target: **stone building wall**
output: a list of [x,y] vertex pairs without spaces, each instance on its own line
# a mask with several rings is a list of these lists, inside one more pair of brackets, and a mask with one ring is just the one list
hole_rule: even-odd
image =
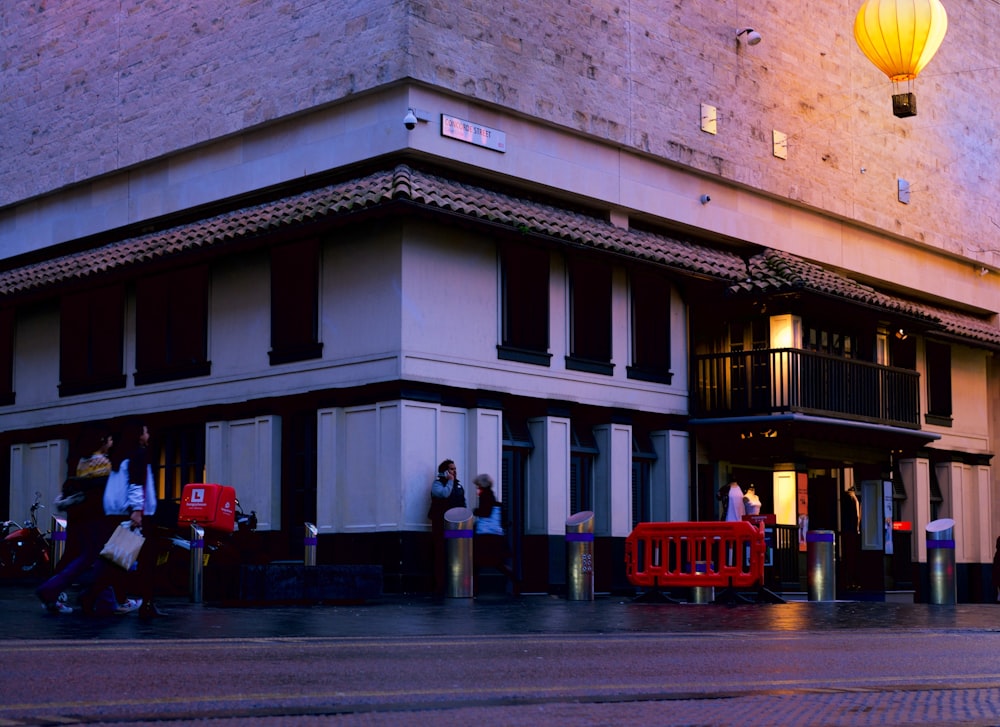
[[[998,83],[1000,54],[989,33],[1000,24],[1000,5],[973,0],[947,2],[950,24],[943,48],[916,82],[919,116],[900,120],[890,114],[890,82],[859,53],[851,33],[858,0],[815,3],[678,2],[666,4],[652,0],[481,3],[470,0],[394,0],[190,2],[137,1],[61,3],[17,2],[0,24],[0,42],[5,47],[0,94],[0,208],[84,181],[392,84],[414,80],[772,195],[954,254],[1000,265],[993,243],[1000,215],[993,194],[1000,174],[990,99]],[[699,129],[702,103],[718,108],[718,134]],[[753,48],[736,41],[737,28],[758,28],[765,40]],[[788,135],[787,160],[772,155],[772,132]],[[910,205],[897,202],[897,179],[910,183]]]

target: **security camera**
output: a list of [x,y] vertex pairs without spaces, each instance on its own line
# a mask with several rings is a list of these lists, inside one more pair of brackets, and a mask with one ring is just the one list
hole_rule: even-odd
[[710,195],[706,194],[702,194],[699,199],[702,205],[703,204],[704,205],[710,203],[711,199]]
[[407,130],[413,130],[417,126],[418,120],[412,108],[410,108],[407,113],[404,117],[403,122]]
[[754,46],[758,44],[762,41],[762,37],[760,33],[752,28],[745,28],[737,32],[737,38],[743,35],[746,36],[744,40],[748,46]]

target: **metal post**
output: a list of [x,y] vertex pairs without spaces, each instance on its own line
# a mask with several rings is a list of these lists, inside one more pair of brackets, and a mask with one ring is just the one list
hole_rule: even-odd
[[926,527],[926,541],[929,575],[929,603],[937,605],[955,605],[957,598],[955,575],[955,560],[954,519],[944,518],[930,522]]
[[829,530],[808,531],[806,535],[807,547],[808,601],[834,601],[836,597],[834,556],[835,552],[834,546],[835,536],[834,532]]
[[60,561],[65,553],[67,536],[67,520],[61,517],[53,516],[52,520],[51,545],[52,551],[51,556],[51,563],[54,568]]
[[[695,586],[691,588],[691,602],[695,604],[708,604],[714,602],[715,598],[715,591],[714,586]],[[707,563],[703,559],[695,562],[695,574],[705,574],[707,571]]]
[[567,574],[567,600],[578,601],[594,601],[594,573],[593,554],[594,532],[594,513],[590,511],[582,511],[570,516],[566,521],[565,527]]
[[304,566],[315,566],[317,563],[317,558],[316,551],[318,539],[318,527],[315,525],[306,521],[305,526],[304,549]]
[[446,595],[450,598],[473,598],[473,574],[474,570],[473,553],[474,517],[471,509],[459,507],[447,510],[444,515],[444,535],[446,543],[447,567],[447,582]]
[[190,539],[190,572],[189,585],[191,603],[201,603],[203,599],[203,565],[204,543],[204,528],[196,524],[192,524]]

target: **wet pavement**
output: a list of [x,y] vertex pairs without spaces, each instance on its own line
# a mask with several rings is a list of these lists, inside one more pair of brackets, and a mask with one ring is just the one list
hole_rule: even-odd
[[[385,595],[362,604],[219,605],[169,597],[159,603],[170,615],[144,623],[134,614],[101,618],[45,613],[27,583],[0,585],[1,639],[8,666],[0,668],[0,725],[172,725],[211,722],[218,727],[337,725],[529,725],[550,724],[683,727],[717,725],[960,725],[1000,725],[1000,606],[985,604],[934,605],[875,602],[849,602],[717,605],[642,603],[623,596],[599,595],[592,601],[572,602],[560,597],[487,595],[476,599],[435,599],[424,596]],[[130,683],[120,684],[121,665],[127,665]]]
[[946,606],[866,601],[809,602],[793,601],[782,604],[689,604],[643,603],[626,596],[597,595],[593,601],[569,601],[559,596],[531,595],[515,598],[494,593],[475,599],[436,599],[421,595],[387,595],[359,604],[233,604],[193,603],[188,598],[169,598],[157,602],[169,616],[142,623],[135,614],[97,618],[80,614],[56,615],[45,613],[33,593],[33,584],[0,584],[0,608],[4,625],[0,639],[118,639],[123,638],[320,637],[423,636],[483,633],[594,634],[733,632],[781,632],[873,629],[1000,632],[1000,604],[962,604]]

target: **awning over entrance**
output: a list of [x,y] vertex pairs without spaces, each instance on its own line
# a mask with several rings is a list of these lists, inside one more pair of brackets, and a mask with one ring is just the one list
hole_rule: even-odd
[[920,430],[889,426],[854,420],[827,418],[797,413],[771,415],[705,419],[693,419],[689,422],[716,455],[728,460],[760,463],[818,461],[840,464],[847,462],[879,464],[886,462],[893,451],[913,452],[940,438],[938,434]]

